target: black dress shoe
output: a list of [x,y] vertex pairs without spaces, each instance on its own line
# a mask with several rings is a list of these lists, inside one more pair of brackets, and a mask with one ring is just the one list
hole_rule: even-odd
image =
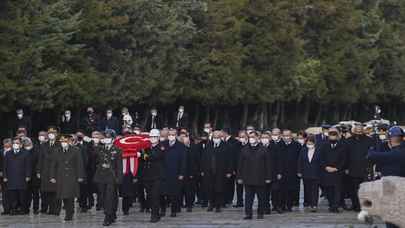
[[266,211],[264,212],[266,215],[270,215],[271,213],[271,209],[269,208],[264,210]]
[[96,209],[96,211],[98,211],[102,210],[102,207],[101,206],[97,206]]
[[221,208],[216,208],[215,212],[218,213],[222,212],[221,211]]
[[128,211],[124,211],[123,213],[125,216],[129,215],[129,212]]
[[66,216],[64,219],[64,221],[72,221],[73,220],[73,216]]
[[172,212],[170,215],[170,217],[177,217],[177,216],[176,212]]
[[259,214],[257,217],[257,219],[262,220],[260,219],[264,219],[264,215],[263,214]]
[[110,220],[109,216],[106,216],[103,223],[103,226],[110,226],[112,223],[111,218]]
[[80,213],[87,213],[87,208],[81,208],[80,211]]
[[0,214],[2,215],[10,215],[10,211],[5,211]]
[[39,211],[38,210],[34,210],[33,213],[34,215],[38,215],[39,213]]
[[188,207],[186,211],[188,212],[192,212],[192,208],[190,207]]
[[207,211],[210,212],[214,211],[213,210],[213,207],[209,206],[211,207],[208,207]]
[[248,215],[244,217],[243,220],[252,220],[252,215]]
[[160,218],[158,217],[152,217],[150,221],[152,223],[156,223],[160,221]]

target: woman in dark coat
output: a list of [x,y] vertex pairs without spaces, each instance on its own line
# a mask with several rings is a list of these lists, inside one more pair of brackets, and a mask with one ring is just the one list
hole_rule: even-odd
[[80,195],[79,183],[84,181],[85,175],[81,153],[79,149],[75,146],[70,146],[68,138],[64,137],[61,137],[61,146],[56,149],[58,154],[55,158],[52,163],[51,175],[50,175],[52,183],[56,183],[56,192],[57,198],[63,201],[64,206],[66,213],[65,221],[69,221],[73,219],[74,207],[74,199]]
[[346,159],[346,146],[344,142],[338,140],[338,130],[335,128],[330,128],[329,133],[328,142],[322,144],[320,148],[321,154],[320,160],[321,168],[321,183],[326,193],[329,203],[329,210],[334,213],[338,213],[338,203],[340,202],[341,190],[341,177],[344,170],[345,163]]
[[319,147],[315,143],[315,136],[310,136],[307,140],[306,145],[303,146],[300,153],[298,164],[298,176],[302,178],[304,183],[304,207],[310,206],[312,212],[316,212],[318,206],[319,194],[320,172],[321,172],[320,165],[320,151]]

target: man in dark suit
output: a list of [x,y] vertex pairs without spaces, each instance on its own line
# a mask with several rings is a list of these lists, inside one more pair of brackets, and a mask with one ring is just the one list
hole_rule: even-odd
[[341,183],[342,175],[346,161],[347,148],[345,143],[339,140],[339,133],[338,129],[334,128],[330,128],[329,131],[328,142],[324,143],[320,145],[320,150],[321,158],[320,156],[321,172],[321,183],[323,186],[327,196],[329,203],[329,211],[333,213],[339,213],[338,206],[340,201],[341,193]]
[[272,163],[270,154],[264,146],[260,144],[258,133],[253,130],[249,135],[249,145],[244,147],[241,152],[238,170],[237,175],[238,182],[245,185],[246,195],[245,213],[246,215],[245,219],[249,220],[252,219],[252,208],[255,195],[257,195],[258,199],[258,219],[263,219],[265,210],[265,188],[266,184],[270,184],[272,175]]
[[356,125],[353,129],[353,133],[351,137],[346,140],[347,148],[347,169],[346,173],[349,178],[349,193],[352,203],[352,209],[357,212],[360,212],[360,204],[358,196],[358,191],[361,183],[367,180],[368,171],[369,167],[369,163],[367,159],[367,155],[369,150],[373,145],[373,139],[363,134],[363,129],[361,125]]
[[283,139],[284,145],[281,152],[283,156],[283,159],[277,162],[285,162],[284,167],[285,167],[282,180],[283,184],[282,189],[283,194],[282,195],[282,206],[285,211],[291,212],[294,204],[296,193],[300,188],[300,181],[297,175],[297,169],[298,159],[301,148],[300,144],[293,140],[292,136],[292,132],[289,130],[283,130]]
[[13,138],[13,143],[12,150],[6,154],[4,158],[3,177],[3,181],[7,183],[8,196],[10,200],[11,211],[9,212],[13,215],[22,214],[28,214],[29,212],[27,201],[27,195],[28,183],[31,178],[31,162],[29,157],[29,153],[22,147],[21,139],[17,138]]
[[214,207],[216,212],[221,212],[221,208],[224,203],[224,193],[226,189],[226,183],[228,179],[232,177],[232,161],[227,153],[224,143],[221,138],[221,130],[217,130],[213,132],[212,139],[208,144],[205,150],[202,155],[201,162],[201,175],[203,179],[203,185],[206,189],[209,201],[209,206],[208,211],[213,211]]
[[185,111],[185,110],[184,106],[179,106],[178,111],[174,117],[172,123],[172,125],[176,127],[177,129],[184,128],[188,129],[189,127],[189,122],[188,115]]
[[170,128],[168,135],[168,140],[161,144],[166,148],[165,157],[165,174],[164,183],[162,187],[161,214],[165,216],[166,207],[170,200],[171,206],[171,217],[176,217],[178,211],[180,211],[179,199],[181,187],[183,183],[186,172],[186,149],[184,145],[177,140],[177,130],[174,128]]
[[93,107],[88,107],[87,110],[87,116],[85,116],[84,120],[83,118],[80,124],[80,128],[84,130],[86,134],[86,135],[90,135],[92,132],[97,130],[99,125],[99,120],[97,115],[96,115],[94,110]]
[[76,132],[77,128],[77,121],[72,116],[72,114],[70,110],[66,110],[63,115],[62,118],[60,125],[60,132],[63,134],[73,134]]
[[231,165],[232,177],[228,179],[227,180],[225,194],[225,204],[232,205],[234,197],[235,187],[235,180],[237,168],[238,168],[237,165],[239,161],[239,157],[240,151],[238,151],[238,146],[239,142],[233,137],[230,134],[230,129],[228,128],[223,128],[222,131],[222,138],[223,140],[226,153],[232,161],[230,165]]
[[152,129],[161,129],[161,120],[159,115],[158,117],[158,112],[156,108],[152,108],[150,112],[150,115],[147,117],[144,129],[147,131],[150,131]]
[[104,131],[108,129],[112,129],[113,130],[117,133],[121,132],[120,124],[117,117],[113,116],[113,112],[111,108],[106,110],[106,115],[100,122],[99,130],[102,131]]
[[[87,212],[87,211],[90,207],[91,202],[92,198],[91,193],[91,188],[88,175],[85,171],[85,180],[80,183],[80,190],[79,205],[81,209],[80,212],[83,213]],[[79,130],[76,132],[76,136],[77,140],[76,145],[79,150],[84,169],[86,172],[88,165],[89,167],[90,158],[89,149],[90,145],[89,143],[84,141],[85,135],[83,130]]]
[[41,181],[40,191],[41,189],[41,213],[47,213],[58,216],[60,211],[59,205],[61,205],[56,198],[56,184],[50,182],[50,175],[52,167],[51,164],[58,155],[56,149],[59,145],[59,142],[57,140],[57,131],[55,127],[49,127],[48,132],[48,142],[40,145],[39,152],[39,156],[37,168],[37,176]]
[[155,223],[160,220],[159,209],[159,205],[161,185],[164,177],[165,163],[164,157],[166,148],[160,144],[159,140],[160,134],[159,130],[153,129],[149,134],[151,142],[151,148],[146,150],[141,153],[139,170],[137,174],[137,179],[141,179],[145,186],[147,195],[147,200],[149,201],[151,208],[151,218],[150,222]]
[[1,150],[0,151],[0,185],[2,193],[2,201],[3,211],[0,215],[6,215],[10,214],[10,201],[8,197],[7,184],[7,183],[3,181],[4,173],[4,161],[6,154],[12,151],[12,139],[8,138],[3,140],[3,146]]
[[328,135],[329,129],[331,126],[327,124],[323,124],[321,127],[322,128],[322,132],[316,135],[315,134],[315,138],[316,144],[323,144],[321,143],[327,142],[328,138]]
[[73,219],[74,209],[74,199],[80,196],[79,183],[83,182],[85,177],[82,156],[79,148],[72,145],[72,139],[70,139],[66,136],[62,136],[60,139],[60,146],[57,147],[56,150],[58,154],[52,161],[51,165],[50,182],[56,184],[56,196],[59,201],[63,203],[65,211],[66,209],[65,221],[70,221]]
[[15,125],[13,129],[13,133],[12,133],[14,136],[19,128],[24,128],[26,131],[26,136],[30,136],[32,132],[32,125],[31,118],[27,116],[24,115],[24,113],[23,109],[17,109],[16,111],[17,117],[15,121]]

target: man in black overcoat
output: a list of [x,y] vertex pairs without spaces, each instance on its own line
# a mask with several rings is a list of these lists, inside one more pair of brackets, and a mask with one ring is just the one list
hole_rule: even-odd
[[245,212],[246,216],[244,219],[251,220],[253,215],[252,208],[254,199],[256,194],[258,198],[258,219],[263,219],[265,210],[265,188],[266,184],[270,184],[271,180],[272,172],[272,163],[270,154],[264,146],[260,144],[258,133],[256,131],[252,131],[249,135],[249,145],[243,148],[240,157],[239,168],[238,166],[237,176],[238,182],[245,185],[246,196],[245,205]]
[[221,212],[221,208],[224,203],[224,194],[226,190],[226,185],[227,179],[231,178],[232,174],[232,161],[227,153],[224,143],[221,138],[222,135],[220,130],[213,131],[212,140],[208,143],[206,148],[202,155],[201,162],[201,175],[203,178],[203,186],[206,190],[208,196],[209,204],[208,211],[213,211],[214,207],[216,212]]
[[346,153],[347,148],[345,143],[339,140],[339,131],[335,128],[330,128],[329,132],[328,141],[320,145],[320,153],[321,175],[321,184],[322,184],[329,202],[329,211],[333,213],[338,213],[338,205],[340,201],[341,193],[341,187],[342,173],[344,172],[344,168],[346,160]]
[[30,157],[29,153],[22,147],[22,143],[20,138],[14,138],[13,141],[12,150],[7,153],[4,158],[3,165],[3,180],[7,185],[8,196],[10,200],[11,215],[24,214],[28,214],[29,212],[27,198],[27,194],[28,184],[31,178],[31,173],[32,171]]

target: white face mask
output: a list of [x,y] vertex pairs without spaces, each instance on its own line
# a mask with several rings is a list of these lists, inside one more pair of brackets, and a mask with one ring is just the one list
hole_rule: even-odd
[[184,111],[184,109],[179,109],[178,111],[181,113],[185,112]]
[[54,140],[56,136],[54,135],[56,134],[51,133],[47,135],[49,136],[47,137],[51,140]]
[[152,116],[157,116],[157,112],[153,111],[151,113]]
[[134,133],[135,135],[139,135],[141,132],[139,130],[135,130]]
[[257,141],[255,138],[249,138],[249,143],[252,145],[256,145]]
[[299,139],[297,140],[299,144],[303,145],[305,142],[305,140],[303,139]]
[[62,142],[61,145],[63,149],[64,149],[68,148],[69,144],[65,142]]
[[68,118],[72,117],[71,116],[71,113],[65,113],[65,117]]
[[113,141],[112,138],[104,138],[103,141],[104,144],[108,145],[112,144]]
[[107,113],[107,118],[111,118],[112,117],[112,113]]
[[215,144],[219,144],[221,141],[221,139],[219,138],[214,138],[213,141]]
[[22,119],[23,118],[23,114],[17,114],[18,119]]
[[23,149],[27,150],[30,150],[34,147],[30,146],[28,146]]
[[381,134],[380,136],[379,134],[379,139],[382,140],[386,140],[386,138],[387,138],[385,134]]
[[91,142],[92,139],[90,137],[86,136],[84,136],[83,139],[83,141],[89,143],[87,142]]
[[315,145],[313,144],[310,144],[306,145],[308,149],[314,149]]
[[46,139],[45,136],[42,135],[38,137],[38,140],[41,142],[45,142]]
[[204,128],[203,132],[204,130],[204,132],[209,134],[210,132],[210,128]]
[[279,140],[279,136],[272,135],[271,137],[273,141],[278,141]]
[[160,137],[159,140],[161,142],[165,141],[167,139],[163,137]]
[[159,142],[159,138],[157,137],[151,137],[150,140],[152,144],[157,144]]
[[168,138],[169,141],[172,142],[176,140],[176,136],[169,135]]
[[13,144],[13,146],[12,146],[14,150],[19,150],[20,149],[20,145],[18,144]]
[[291,137],[283,137],[283,140],[286,142],[291,142]]
[[325,135],[323,136],[327,136],[326,137],[330,134],[327,132],[322,133]]
[[247,142],[246,138],[239,138],[239,141],[243,144],[245,144]]
[[271,141],[267,138],[263,138],[262,137],[261,142],[263,145],[268,145],[270,142]]
[[96,144],[100,143],[100,139],[98,138],[92,138],[92,141]]

